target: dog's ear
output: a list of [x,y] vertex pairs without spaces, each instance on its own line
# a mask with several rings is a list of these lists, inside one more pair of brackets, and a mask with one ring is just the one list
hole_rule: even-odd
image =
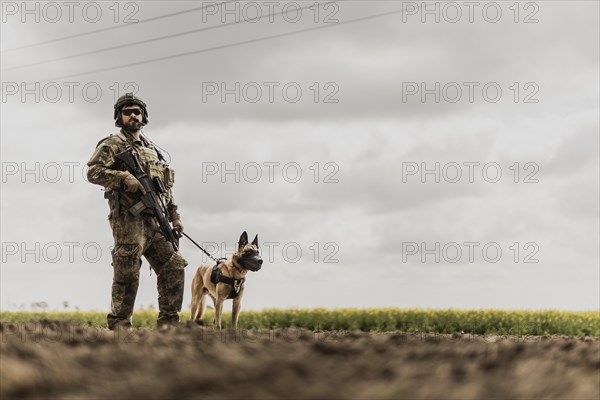
[[246,231],[244,231],[240,237],[238,244],[238,248],[241,248],[248,244],[248,236]]
[[257,233],[251,244],[257,247],[257,248],[259,247],[258,240],[258,235]]

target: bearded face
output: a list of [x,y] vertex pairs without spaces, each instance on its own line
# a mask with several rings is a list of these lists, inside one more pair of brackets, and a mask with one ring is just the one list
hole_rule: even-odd
[[140,129],[143,125],[142,123],[143,119],[142,110],[139,105],[126,105],[121,109],[121,113],[122,127],[127,130],[132,131],[136,131]]

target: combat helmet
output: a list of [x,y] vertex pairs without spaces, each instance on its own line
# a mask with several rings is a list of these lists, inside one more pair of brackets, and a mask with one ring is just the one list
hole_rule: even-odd
[[146,103],[132,93],[130,92],[123,95],[118,98],[114,106],[114,117],[116,126],[120,127],[122,122],[121,117],[120,111],[123,106],[130,105],[139,105],[142,111],[142,124],[144,125],[148,124],[148,114],[146,106]]

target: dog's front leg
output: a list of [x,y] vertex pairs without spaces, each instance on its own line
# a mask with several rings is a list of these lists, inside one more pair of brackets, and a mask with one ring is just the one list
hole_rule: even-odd
[[217,330],[221,330],[221,318],[224,300],[218,296],[217,297],[215,301],[215,327]]
[[239,296],[233,300],[232,317],[232,325],[233,329],[237,329],[238,319],[239,313],[241,309],[241,296]]

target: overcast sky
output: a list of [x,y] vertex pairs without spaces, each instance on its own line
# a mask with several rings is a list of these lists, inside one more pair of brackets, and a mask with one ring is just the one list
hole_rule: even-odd
[[[597,1],[475,2],[428,2],[426,10],[419,3],[394,1],[272,2],[205,3],[188,1],[101,2],[47,3],[2,1],[1,206],[2,255],[0,309],[7,310],[43,301],[60,310],[64,301],[81,309],[109,310],[112,275],[110,252],[112,237],[107,220],[108,208],[100,187],[85,181],[85,165],[99,140],[117,131],[112,118],[114,100],[131,89],[147,102],[150,122],[143,132],[167,153],[177,177],[174,192],[187,233],[219,256],[230,254],[242,231],[259,235],[264,263],[260,272],[249,273],[243,309],[298,307],[388,307],[600,310],[599,231],[599,6]],[[157,306],[156,277],[144,259],[136,307]],[[180,252],[188,261],[184,307],[189,308],[192,275],[206,257],[185,239]]]

